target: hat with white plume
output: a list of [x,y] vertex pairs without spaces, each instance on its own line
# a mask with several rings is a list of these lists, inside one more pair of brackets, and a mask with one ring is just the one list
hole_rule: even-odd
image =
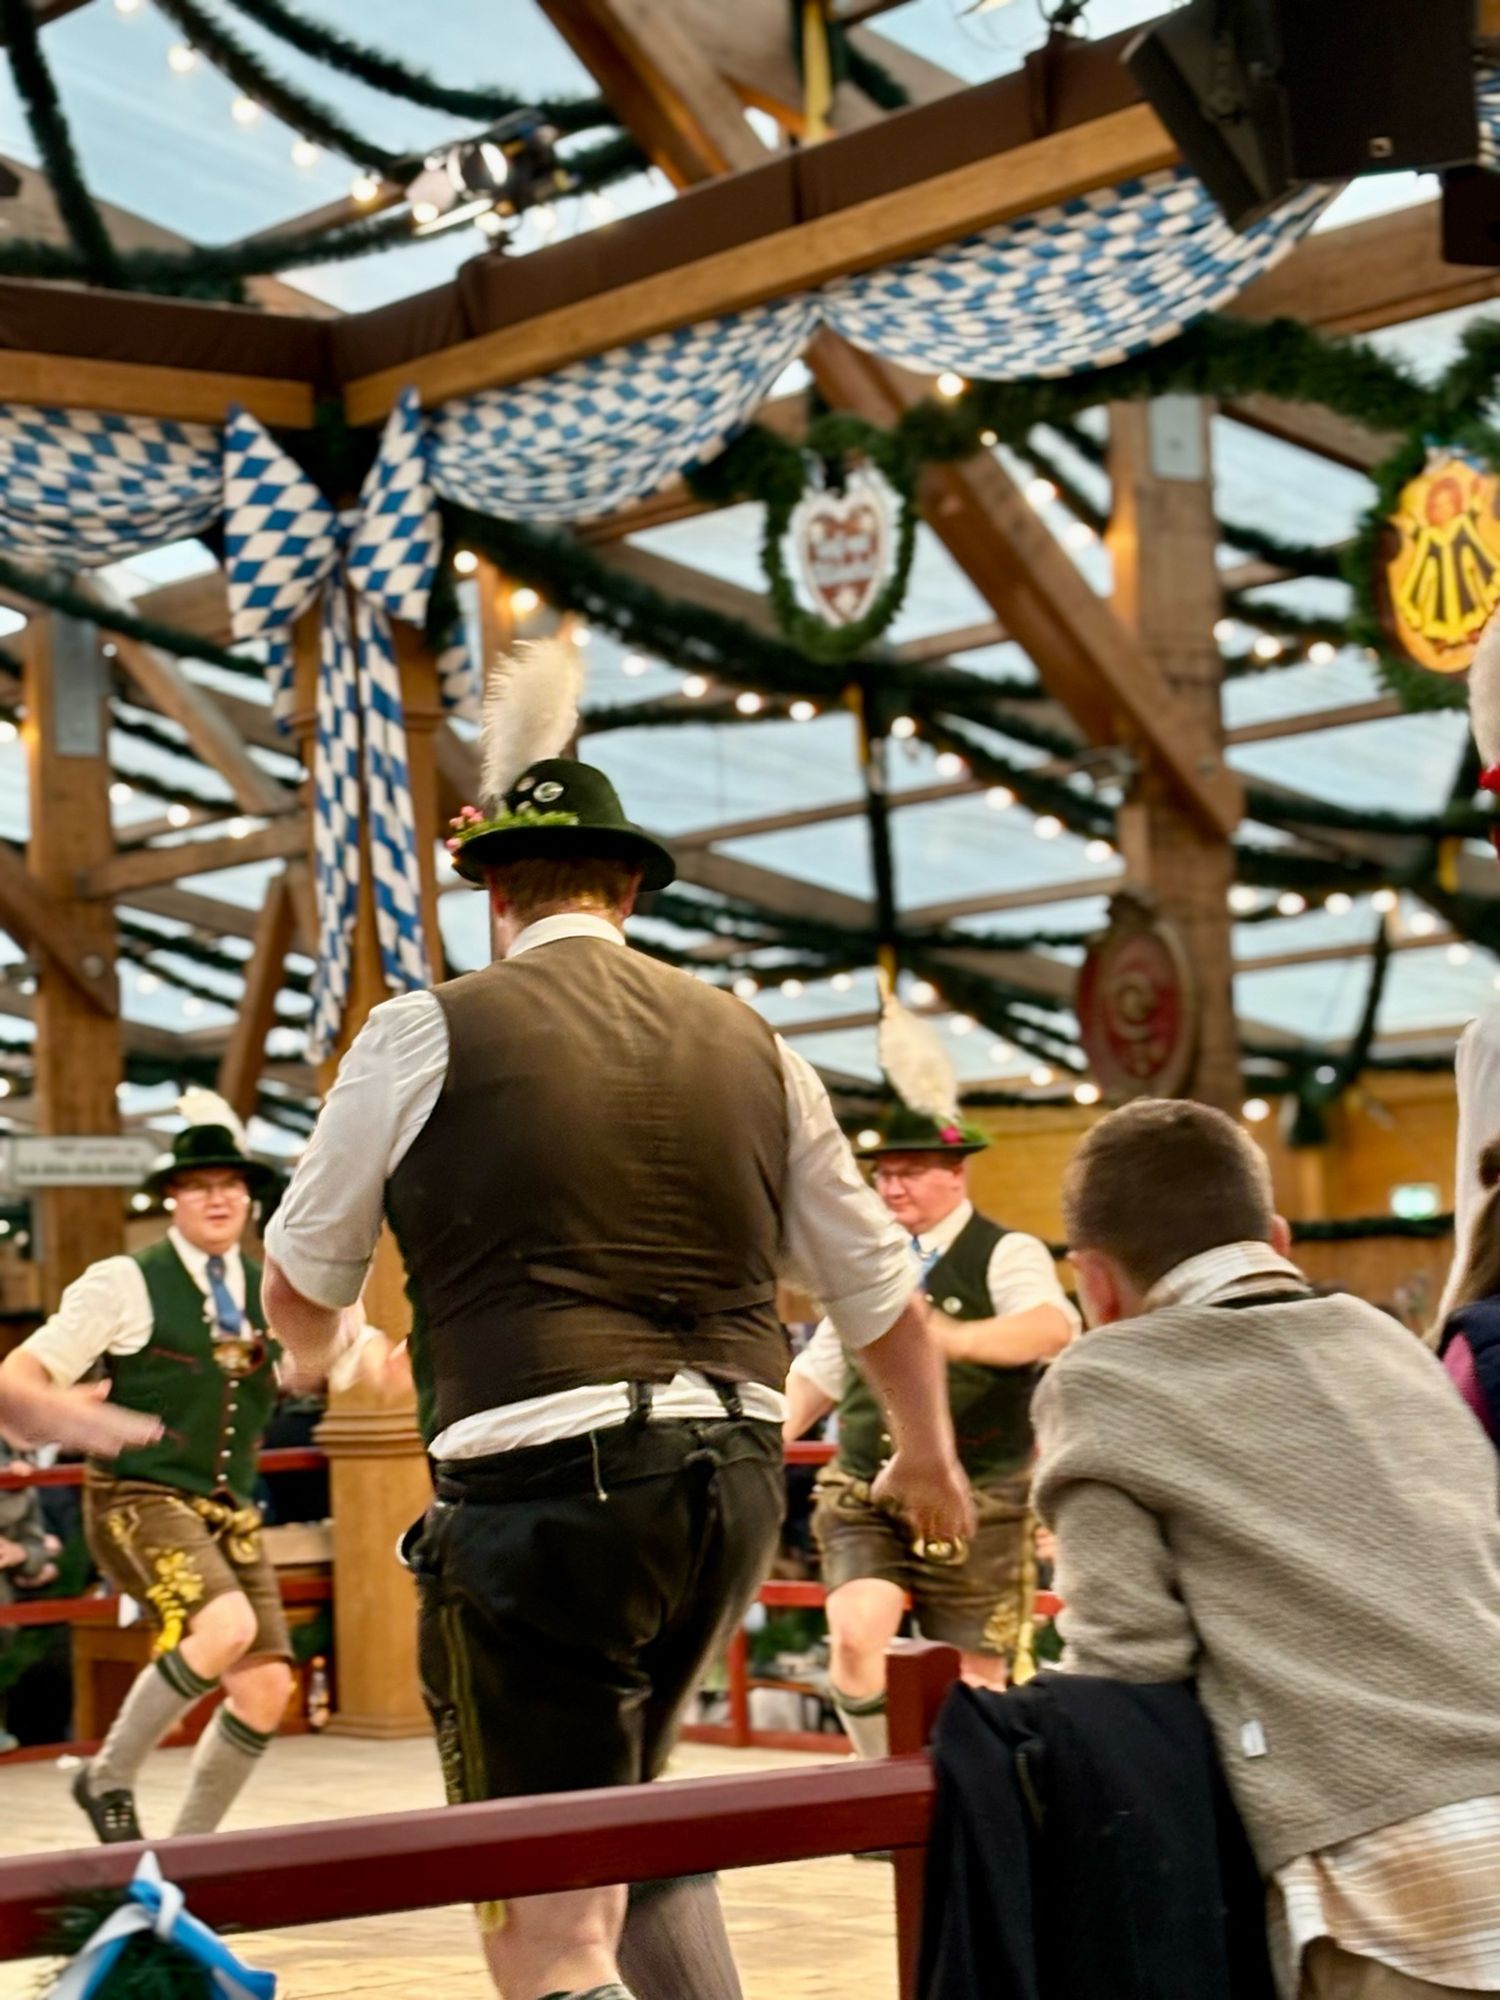
[[898,1099],[883,1121],[878,1144],[862,1149],[866,1158],[888,1153],[927,1152],[958,1158],[983,1150],[989,1143],[986,1135],[961,1117],[957,1076],[949,1053],[931,1023],[913,1014],[891,994],[883,1002],[878,1040],[881,1065]]
[[188,1123],[174,1137],[169,1151],[159,1156],[143,1185],[143,1192],[157,1197],[166,1193],[173,1178],[183,1173],[202,1170],[234,1170],[244,1178],[253,1196],[261,1193],[275,1181],[274,1170],[248,1156],[246,1136],[241,1120],[223,1097],[208,1089],[192,1086],[179,1097],[178,1110]]
[[661,889],[675,878],[675,864],[666,847],[628,820],[613,785],[603,771],[560,754],[576,732],[582,671],[577,648],[562,639],[522,645],[501,659],[486,696],[482,729],[481,806],[467,806],[453,821],[447,845],[456,871],[471,883],[482,884],[486,866],[534,858],[618,858],[641,868],[644,889]]

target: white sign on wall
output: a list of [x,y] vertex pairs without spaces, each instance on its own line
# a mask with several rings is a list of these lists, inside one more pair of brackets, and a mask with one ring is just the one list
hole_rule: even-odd
[[162,1149],[160,1140],[149,1133],[118,1135],[16,1135],[4,1141],[0,1161],[0,1177],[13,1191],[64,1186],[135,1187],[147,1176]]

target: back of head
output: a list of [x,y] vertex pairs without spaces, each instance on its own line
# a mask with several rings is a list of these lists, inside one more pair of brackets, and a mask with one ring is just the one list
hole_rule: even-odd
[[1269,1170],[1261,1152],[1233,1120],[1211,1107],[1185,1100],[1142,1099],[1109,1114],[1087,1133],[1068,1164],[1063,1187],[1064,1224],[1070,1246],[1108,1255],[1143,1291],[1180,1263],[1207,1250],[1239,1241],[1268,1241],[1275,1218]]

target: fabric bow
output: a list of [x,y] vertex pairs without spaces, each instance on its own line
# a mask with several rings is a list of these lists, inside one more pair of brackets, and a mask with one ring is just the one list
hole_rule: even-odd
[[[348,997],[362,864],[361,822],[368,826],[378,940],[386,984],[395,993],[431,983],[420,905],[420,881],[401,689],[389,620],[424,621],[441,548],[441,524],[428,471],[425,426],[415,394],[407,389],[391,413],[355,510],[343,517],[251,414],[235,409],[224,437],[225,563],[233,637],[264,642],[278,723],[289,723],[292,693],[292,627],[315,602],[321,615],[313,780],[315,883],[319,938],[308,1046],[311,1059],[326,1057],[336,1039]],[[471,706],[468,664],[449,655],[440,664],[446,705]]]
[[276,1975],[244,1965],[209,1927],[187,1913],[182,1889],[163,1879],[154,1853],[144,1853],[127,1891],[128,1901],[100,1925],[49,1991],[45,2000],[85,2000],[103,1986],[130,1937],[152,1930],[159,1939],[187,1953],[207,1971],[216,2000],[275,2000]]

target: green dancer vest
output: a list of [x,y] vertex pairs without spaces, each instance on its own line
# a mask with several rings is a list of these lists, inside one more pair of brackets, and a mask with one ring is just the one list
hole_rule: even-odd
[[266,1333],[260,1295],[260,1266],[245,1259],[247,1337],[243,1343],[218,1341],[205,1311],[207,1303],[169,1240],[164,1239],[134,1254],[146,1281],[153,1314],[152,1338],[137,1354],[107,1357],[115,1402],[160,1416],[166,1430],[156,1444],[124,1452],[107,1471],[120,1478],[146,1480],[209,1498],[226,1492],[240,1505],[248,1504],[255,1482],[258,1448],[278,1395],[273,1365],[282,1350]]
[[[949,1397],[960,1459],[972,1484],[979,1485],[1011,1476],[1028,1466],[1035,1445],[1029,1406],[1041,1370],[1034,1364],[997,1368],[978,1363],[949,1363]],[[1007,1231],[976,1213],[924,1279],[925,1295],[953,1320],[969,1321],[993,1317],[995,1309],[988,1287],[988,1265],[993,1250]],[[838,1414],[839,1430],[838,1465],[853,1477],[871,1481],[891,1454],[883,1410],[861,1371],[853,1369]]]

